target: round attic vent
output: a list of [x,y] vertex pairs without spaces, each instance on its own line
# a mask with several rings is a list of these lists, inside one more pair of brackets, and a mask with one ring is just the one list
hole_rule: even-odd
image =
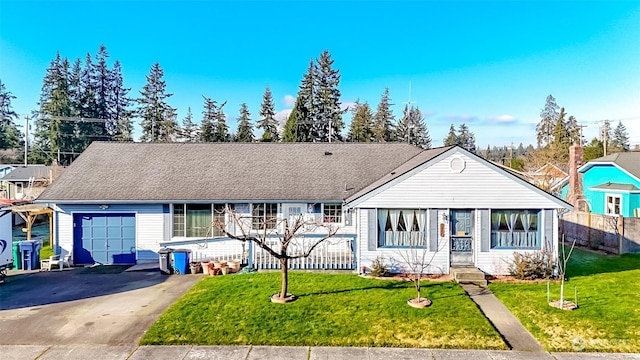
[[466,163],[464,159],[460,156],[454,156],[449,162],[449,167],[452,173],[460,173],[465,169]]

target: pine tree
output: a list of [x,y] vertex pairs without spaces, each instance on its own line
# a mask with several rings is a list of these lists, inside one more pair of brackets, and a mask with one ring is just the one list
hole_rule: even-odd
[[556,123],[558,115],[558,106],[555,99],[552,95],[549,95],[546,100],[545,106],[542,110],[540,114],[541,119],[536,128],[536,132],[538,147],[545,146],[549,144],[553,141],[553,137],[554,127]]
[[263,99],[259,113],[262,119],[258,121],[256,127],[263,130],[263,134],[260,141],[267,142],[278,142],[280,138],[278,131],[278,123],[274,116],[276,113],[273,98],[270,87],[267,87],[263,95]]
[[11,101],[17,98],[11,92],[6,90],[4,83],[0,79],[0,149],[13,149],[19,147],[23,143],[21,139],[22,135],[14,122],[18,120],[18,114],[12,109]]
[[316,61],[317,65],[315,68],[314,84],[312,96],[312,107],[311,118],[313,119],[312,126],[312,133],[315,141],[323,142],[337,140],[342,140],[341,130],[345,127],[341,117],[344,112],[341,108],[340,97],[341,94],[338,88],[340,80],[339,70],[333,70],[334,61],[328,51],[324,50]]
[[231,141],[231,136],[229,133],[229,128],[226,122],[226,116],[223,111],[223,107],[226,105],[226,101],[217,108],[216,112],[216,116],[214,132],[214,140],[212,141],[219,142],[227,142]]
[[565,121],[565,112],[564,108],[561,108],[555,123],[553,133],[553,139],[551,145],[552,155],[554,159],[554,163],[566,163],[568,160],[570,142],[569,141],[569,137]]
[[458,143],[458,139],[455,128],[453,124],[451,124],[450,127],[448,135],[443,141],[443,145],[446,146],[461,145]]
[[382,95],[373,121],[373,131],[375,142],[389,142],[394,140],[393,136],[394,132],[393,125],[395,119],[391,110],[391,106],[389,94],[389,89],[386,88]]
[[373,114],[369,105],[367,102],[361,105],[356,100],[356,104],[352,110],[354,114],[352,118],[347,140],[353,142],[369,142],[373,141],[372,123],[373,119]]
[[108,112],[107,132],[113,140],[122,141],[132,141],[133,125],[131,119],[133,114],[130,109],[131,99],[127,96],[130,89],[124,87],[121,64],[116,60],[110,73],[110,90],[108,94],[108,105],[107,114]]
[[[143,96],[137,100],[138,104],[137,114],[141,119],[142,137],[139,139],[144,142],[153,142],[160,141],[163,136],[163,131],[166,131],[171,126],[167,126],[169,121],[175,122],[175,118],[171,117],[176,111],[167,104],[166,99],[174,94],[165,94],[166,83],[163,79],[164,73],[158,62],[151,67],[149,75],[146,76],[147,82],[140,93]],[[167,134],[164,134],[165,139]]]
[[283,142],[312,142],[316,139],[312,132],[313,122],[312,114],[313,106],[313,98],[316,67],[312,59],[306,71],[303,75],[295,103],[293,108],[285,124],[283,132]]
[[570,145],[575,144],[582,144],[583,142],[580,127],[578,124],[577,119],[573,116],[569,116],[566,122],[566,127],[568,136],[568,140]]
[[182,121],[182,126],[179,132],[181,141],[186,142],[198,142],[200,138],[199,129],[198,125],[193,122],[193,117],[192,112],[190,106],[185,117]]
[[238,127],[236,137],[236,142],[254,142],[253,126],[251,123],[251,115],[249,111],[246,103],[242,103],[240,109],[240,116],[237,118],[238,122]]
[[403,111],[403,116],[398,123],[396,133],[396,137],[398,141],[405,141],[411,144],[427,149],[431,149],[431,140],[421,111],[413,106],[409,108],[407,104]]
[[620,120],[613,132],[613,136],[611,142],[611,147],[616,149],[619,151],[629,151],[630,149],[629,136],[626,128]]
[[207,97],[203,96],[204,104],[203,117],[201,121],[200,137],[200,141],[205,142],[212,142],[216,141],[215,133],[217,120],[217,102]]
[[74,151],[74,124],[68,121],[62,121],[61,117],[75,116],[70,96],[69,76],[69,62],[57,53],[46,72],[43,82],[39,103],[39,108],[35,113],[36,118],[35,125],[34,142],[30,156],[31,161],[50,163],[61,152],[60,162],[64,164],[69,162],[73,158],[64,156]]
[[471,132],[466,124],[463,123],[459,125],[457,140],[458,145],[470,152],[474,153],[476,152],[475,135]]

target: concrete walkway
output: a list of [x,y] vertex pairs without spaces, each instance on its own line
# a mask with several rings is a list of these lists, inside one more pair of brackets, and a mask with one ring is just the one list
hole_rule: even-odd
[[92,359],[135,360],[151,359],[155,360],[194,359],[238,360],[408,360],[455,360],[459,359],[472,360],[504,360],[508,359],[523,360],[553,359],[560,360],[587,360],[596,359],[627,360],[640,360],[640,354],[598,353],[558,353],[536,352],[468,350],[415,349],[401,348],[367,348],[345,347],[277,347],[255,346],[94,346],[48,346],[26,345],[2,345],[0,349],[1,359],[6,360],[47,360],[51,359],[80,360]]
[[460,284],[474,302],[478,305],[480,309],[501,335],[507,344],[512,350],[530,352],[544,352],[545,350],[541,345],[521,323],[489,289],[485,287],[473,284]]

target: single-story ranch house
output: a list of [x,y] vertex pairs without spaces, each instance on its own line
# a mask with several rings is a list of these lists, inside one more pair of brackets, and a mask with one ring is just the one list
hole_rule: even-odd
[[[424,150],[402,143],[133,143],[93,142],[36,201],[50,206],[54,211],[54,240],[57,253],[72,253],[73,264],[130,264],[158,260],[158,252],[162,247],[191,249],[193,258],[241,258],[259,268],[278,267],[277,261],[257,247],[226,237],[224,232],[210,225],[214,222],[226,224],[228,233],[239,232],[229,214],[237,214],[245,220],[249,231],[263,232],[276,224],[273,220],[300,214],[340,228],[335,236],[316,249],[310,258],[297,260],[290,265],[294,268],[360,269],[379,257],[397,265],[398,255],[412,244],[423,244],[433,259],[429,273],[449,273],[450,266],[474,266],[488,274],[505,274],[515,251],[558,250],[558,214],[572,206],[511,173],[457,146]],[[303,237],[322,236],[319,230]]]

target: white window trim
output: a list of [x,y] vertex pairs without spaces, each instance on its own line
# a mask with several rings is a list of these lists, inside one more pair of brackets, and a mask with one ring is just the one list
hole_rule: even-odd
[[[622,195],[620,194],[609,193],[605,193],[604,202],[604,214],[606,215],[613,216],[617,216],[622,215],[623,204],[622,199]],[[615,199],[619,199],[619,212],[617,213],[610,213],[609,211],[608,202],[609,198]],[[615,207],[615,201],[614,203],[614,209]]]
[[[322,203],[321,205],[321,209],[322,223],[325,224],[331,224],[344,225],[345,223],[345,211],[344,207],[342,203]],[[325,205],[333,205],[340,206],[340,222],[328,222],[324,221],[325,219]]]
[[[171,221],[170,232],[171,234],[170,239],[174,241],[182,241],[190,239],[198,239],[202,237],[190,237],[186,236],[187,229],[186,218],[187,214],[186,211],[186,207],[187,203],[171,203],[170,206],[170,215]],[[184,224],[183,234],[180,236],[175,236],[175,224],[174,219],[175,209],[177,205],[183,208]],[[230,220],[228,211],[228,204],[223,204],[225,207],[225,219],[224,221],[228,229]],[[219,205],[221,203],[210,203],[211,209],[211,221],[213,221],[215,213],[215,205]],[[211,238],[217,238],[226,237],[226,235],[220,235],[216,236],[212,236]],[[208,204],[206,203],[200,203],[203,204]]]

